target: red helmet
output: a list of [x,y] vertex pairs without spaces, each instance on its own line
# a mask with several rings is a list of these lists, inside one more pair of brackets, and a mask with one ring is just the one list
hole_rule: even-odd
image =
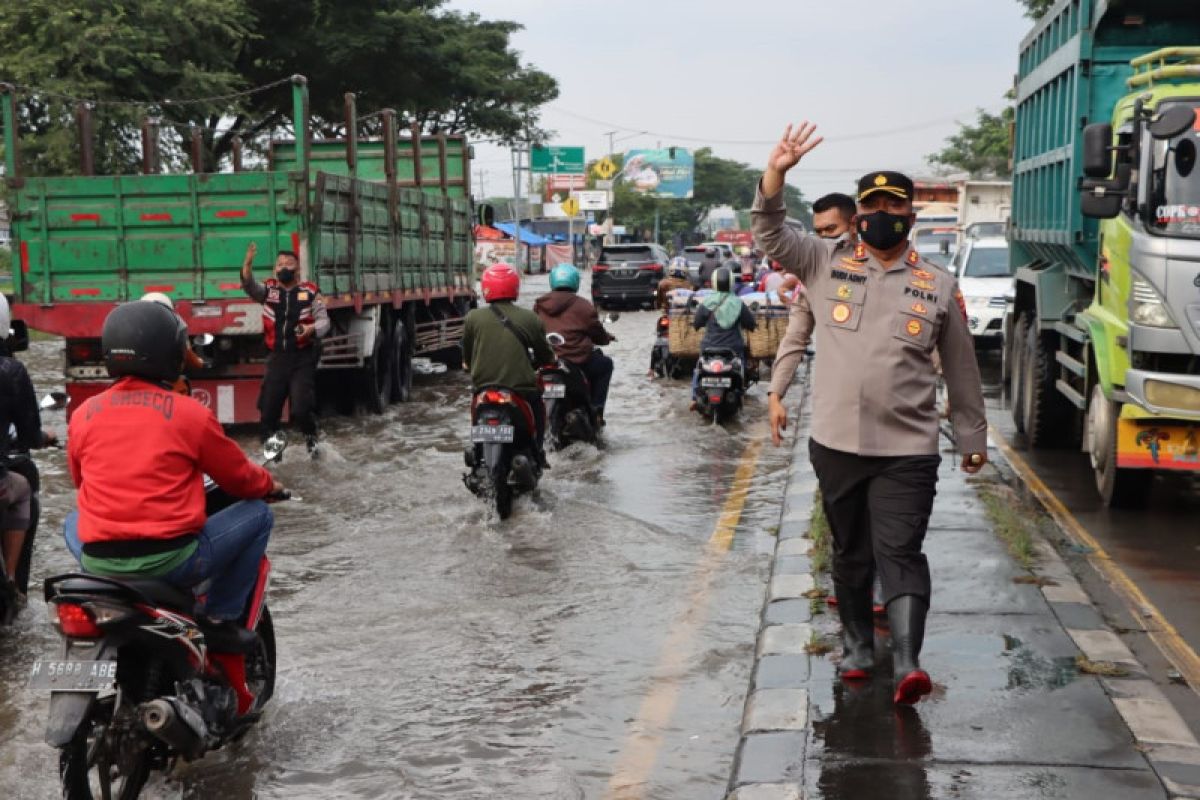
[[518,296],[520,287],[520,276],[516,269],[509,264],[501,262],[487,267],[481,277],[481,283],[484,300],[488,303],[505,300],[516,300]]

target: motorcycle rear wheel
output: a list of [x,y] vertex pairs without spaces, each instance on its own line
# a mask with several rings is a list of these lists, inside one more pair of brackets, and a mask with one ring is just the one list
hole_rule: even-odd
[[135,800],[141,792],[152,770],[152,745],[135,732],[137,723],[130,708],[123,709],[123,715],[130,715],[129,719],[119,719],[121,734],[112,734],[114,697],[97,701],[72,741],[60,750],[59,771],[64,800],[91,800],[108,796],[116,800]]

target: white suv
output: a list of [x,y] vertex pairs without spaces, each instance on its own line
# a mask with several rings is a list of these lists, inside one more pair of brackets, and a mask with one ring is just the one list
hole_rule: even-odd
[[1008,242],[999,236],[965,240],[950,265],[951,270],[958,278],[966,307],[969,328],[977,344],[988,343],[997,345],[1001,342],[1003,321],[1007,307],[1013,300],[1014,292]]

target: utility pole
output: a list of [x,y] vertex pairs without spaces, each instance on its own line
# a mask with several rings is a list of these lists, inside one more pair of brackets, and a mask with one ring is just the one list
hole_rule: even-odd
[[[606,217],[607,234],[605,238],[605,244],[613,244],[615,221],[614,211],[615,199],[615,193],[614,189],[610,187],[607,191],[608,205],[608,211]],[[608,156],[611,160],[615,155],[614,144],[614,137],[618,131],[613,130],[605,133],[609,140]]]
[[[524,168],[523,161],[523,156],[526,151],[527,143],[517,142],[512,147],[514,194],[516,210],[514,216],[514,233],[516,253],[516,260],[519,271],[521,267],[522,246],[521,237],[521,212],[522,186],[521,173]],[[526,273],[530,270],[528,259],[526,259]]]
[[[658,245],[660,242],[660,210],[659,212],[660,201],[660,197],[655,197],[655,208],[654,231],[654,242]],[[660,139],[656,145],[656,149],[661,150],[662,147]]]

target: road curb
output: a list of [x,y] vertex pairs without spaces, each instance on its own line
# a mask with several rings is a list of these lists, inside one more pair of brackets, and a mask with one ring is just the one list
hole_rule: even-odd
[[804,795],[800,784],[809,727],[808,658],[805,648],[813,637],[809,595],[816,586],[811,566],[811,543],[807,538],[818,483],[806,453],[810,420],[808,406],[808,376],[792,390],[799,395],[791,444],[793,449],[769,580],[766,584],[751,681],[744,708],[740,736],[726,800],[802,800]]
[[[1159,688],[1147,677],[1148,671],[1104,619],[1091,597],[1084,589],[1058,551],[1039,533],[1035,533],[1034,546],[1038,556],[1036,573],[1047,582],[1039,588],[1055,617],[1088,661],[1115,668],[1125,674],[1102,677],[1100,683],[1129,729],[1138,749],[1142,752],[1172,798],[1200,799],[1200,744],[1178,712]],[[1073,539],[1038,496],[1039,504],[1067,542]],[[1002,448],[995,455],[1004,461],[1017,479],[1021,480],[1020,471],[1009,461]]]

